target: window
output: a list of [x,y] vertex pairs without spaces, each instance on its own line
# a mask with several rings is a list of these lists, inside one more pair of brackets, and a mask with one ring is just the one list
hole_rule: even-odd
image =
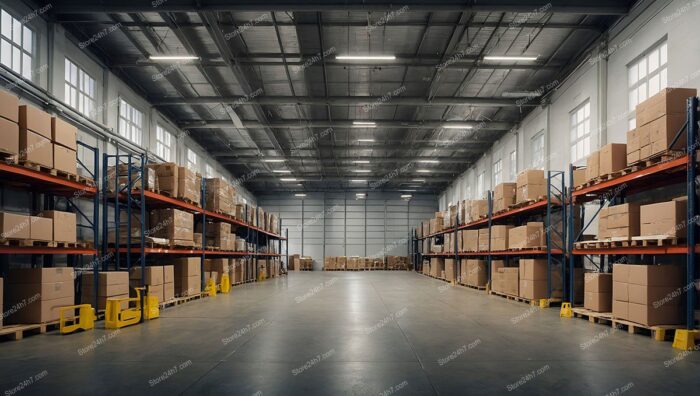
[[468,185],[466,188],[465,197],[466,200],[468,200],[472,199],[471,186],[472,185]]
[[75,64],[67,58],[65,60],[65,77],[64,100],[67,104],[77,110],[81,113],[91,118],[94,114],[95,104],[95,80]]
[[510,153],[510,173],[509,177],[511,181],[515,181],[517,177],[517,152],[518,151],[514,150]]
[[544,131],[541,131],[531,139],[531,145],[532,159],[531,164],[533,168],[538,168],[542,169],[544,166]]
[[[629,111],[633,112],[638,104],[667,87],[667,43],[665,39],[664,41],[656,45],[645,52],[635,61],[628,65],[629,105]],[[630,127],[635,127],[633,115],[630,119]]]
[[481,199],[484,197],[485,189],[485,171],[483,171],[478,175],[477,182],[477,199]]
[[162,125],[157,125],[156,132],[156,154],[166,162],[171,162],[171,150],[172,134],[161,126]]
[[143,113],[135,108],[124,100],[120,98],[119,103],[119,121],[118,119],[119,134],[130,141],[139,145],[142,145],[142,135]]
[[208,178],[215,178],[216,176],[216,172],[215,172],[213,167],[209,164],[206,164],[205,167],[205,177]]
[[186,166],[191,170],[195,172],[199,171],[198,170],[197,166],[198,158],[197,154],[192,150],[188,148],[187,151],[187,162]]
[[495,186],[501,183],[502,181],[502,161],[500,158],[498,161],[493,164],[493,185]]
[[570,114],[571,142],[571,152],[570,161],[573,163],[585,158],[591,153],[591,146],[590,111],[590,101],[587,100],[575,109]]
[[0,42],[0,62],[8,67],[28,80],[32,80],[32,56],[34,52],[34,32],[4,10],[0,12],[0,31],[1,35]]

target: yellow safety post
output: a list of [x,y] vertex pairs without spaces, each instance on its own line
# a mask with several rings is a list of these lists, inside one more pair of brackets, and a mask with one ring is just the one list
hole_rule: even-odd
[[695,342],[696,338],[700,332],[699,330],[676,329],[674,339],[672,346],[676,349],[686,350],[695,350],[696,348]]
[[220,292],[224,294],[228,294],[230,292],[231,288],[231,284],[229,276],[227,274],[223,274],[222,277],[220,287]]
[[540,299],[539,302],[539,308],[549,308],[550,306],[550,300],[548,299]]
[[215,297],[217,293],[217,287],[214,279],[210,278],[209,280],[208,278],[205,288],[205,292],[208,293],[209,297]]
[[[76,305],[61,307],[59,309],[60,318],[59,319],[60,334],[69,334],[79,330],[85,330],[85,331],[94,329],[94,323],[97,318],[96,317],[95,312],[91,305],[87,304],[79,304],[81,305]],[[76,309],[78,310],[78,315],[74,314]],[[72,313],[69,317],[68,313]]]
[[560,310],[560,317],[569,318],[573,317],[572,307],[570,302],[562,302],[562,304]]

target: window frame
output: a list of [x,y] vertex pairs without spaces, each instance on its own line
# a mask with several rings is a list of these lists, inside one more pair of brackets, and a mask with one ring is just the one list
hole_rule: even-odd
[[[36,31],[30,27],[26,23],[22,23],[22,19],[15,17],[15,15],[5,8],[0,8],[0,63],[6,66],[16,73],[28,80],[33,81],[33,72],[34,56],[36,53]],[[9,33],[14,37],[7,37],[3,31],[4,29],[2,21],[3,12],[9,16],[12,25]],[[10,64],[4,63],[4,53],[2,49],[5,43],[9,45],[10,55]],[[14,27],[15,22],[20,26],[19,33],[20,33],[19,44],[15,41],[14,36],[15,32]],[[25,35],[27,32],[31,33],[29,48],[28,50],[25,45]],[[17,68],[15,66],[15,56],[19,56]],[[29,61],[29,65],[25,65],[26,56]],[[19,52],[17,55],[15,49]]]
[[[128,102],[123,97],[119,97],[118,114],[118,134],[129,141],[140,146],[143,146],[143,129],[144,113],[139,110]],[[137,124],[134,119],[135,114],[138,114],[140,118],[140,124]],[[122,123],[126,123],[125,127],[126,127],[125,134],[122,134]],[[123,110],[127,110],[129,114],[128,118],[123,115]]]
[[194,172],[198,172],[197,166],[198,168],[199,157],[197,153],[195,151],[188,147],[187,149],[186,147],[186,156],[185,160],[187,168]]
[[172,144],[174,136],[169,130],[164,127],[158,122],[156,125],[156,154],[166,162],[173,162],[172,157],[172,152],[173,148]]
[[[570,163],[576,163],[586,158],[591,152],[592,145],[591,122],[591,107],[590,98],[587,98],[569,113],[570,127]],[[579,137],[579,128],[583,128],[582,133]],[[578,155],[578,148],[581,147],[581,155]],[[582,119],[577,118],[582,114]]]
[[[627,64],[627,100],[629,119],[629,125],[630,129],[636,128],[636,105],[652,96],[668,86],[668,69],[669,65],[668,56],[668,38],[664,37],[639,54],[637,57]],[[655,70],[649,72],[650,63],[652,56],[656,51],[658,53],[654,57],[657,62]],[[656,90],[652,92],[651,87],[652,81],[658,77]],[[644,91],[644,95],[639,96],[641,87]],[[643,65],[643,77],[640,70]],[[635,100],[633,105],[633,95]]]
[[[544,169],[544,130],[541,130],[531,138],[530,144],[532,156],[531,160],[531,164],[532,168],[539,169]],[[536,143],[541,140],[541,142],[536,145]]]
[[[88,118],[93,119],[95,111],[96,97],[96,80],[86,71],[70,58],[66,56],[64,62],[64,100],[69,106]],[[70,82],[70,65],[76,69],[76,83]],[[92,96],[82,88],[86,86],[92,90]],[[88,108],[84,107],[89,104]],[[92,82],[92,87],[89,86]]]
[[498,159],[497,161],[493,163],[493,175],[492,173],[493,185],[494,187],[499,184],[503,183],[503,163],[502,159]]
[[480,172],[477,176],[477,199],[481,199],[484,197],[485,189],[485,170]]
[[510,177],[511,181],[515,181],[517,177],[517,149],[511,151],[509,155],[510,165]]

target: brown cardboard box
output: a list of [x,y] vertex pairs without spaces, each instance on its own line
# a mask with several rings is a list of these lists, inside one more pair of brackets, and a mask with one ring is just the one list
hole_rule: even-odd
[[7,284],[18,284],[41,283],[73,282],[74,278],[74,270],[70,267],[54,267],[50,268],[34,268],[10,269],[7,277],[5,280]]
[[21,160],[27,161],[50,168],[53,168],[54,164],[53,157],[53,145],[49,139],[29,130],[20,130],[19,137],[19,155]]
[[[146,266],[144,269],[144,283],[147,285],[160,285],[164,283],[164,277],[163,266]],[[140,266],[130,268],[129,279],[134,280],[141,280],[141,276],[142,272]]]
[[503,251],[508,249],[508,240],[509,230],[514,227],[510,225],[493,225],[491,228],[491,251]]
[[608,207],[604,207],[599,211],[598,220],[598,233],[597,237],[599,241],[600,240],[606,239],[610,237],[608,230],[607,223]]
[[57,320],[59,316],[59,307],[70,305],[74,305],[74,272],[72,267],[55,267],[53,268],[11,269],[6,280],[7,296],[6,307],[18,305],[24,306],[7,317],[7,322],[13,324],[36,323],[42,323]]
[[444,270],[445,266],[445,263],[443,258],[437,258],[433,257],[430,262],[430,266],[431,276],[438,278],[439,278]]
[[627,164],[626,155],[626,144],[610,143],[601,148],[599,156],[599,169],[600,175],[606,175],[625,168]]
[[208,272],[213,272],[217,274],[217,279],[220,280],[223,274],[227,274],[230,272],[229,265],[229,259],[224,259],[220,258],[218,259],[206,259],[204,263],[204,270]]
[[77,151],[77,128],[65,121],[55,117],[51,117],[51,138],[53,142],[74,151]]
[[470,208],[469,213],[470,211],[471,220],[474,221],[480,218],[488,215],[488,201],[482,199],[470,200]]
[[51,300],[68,297],[72,297],[74,294],[74,285],[72,281],[34,283],[9,283],[7,286],[8,295],[19,296],[19,295],[28,296],[40,296],[41,299],[47,300]]
[[30,237],[29,239],[37,241],[53,241],[53,219],[37,216],[30,216]]
[[592,180],[596,178],[600,175],[600,151],[595,151],[590,154],[587,158],[586,163],[586,180],[588,181]]
[[618,282],[627,283],[629,282],[630,270],[631,264],[613,264],[613,282]]
[[548,282],[546,279],[542,280],[520,279],[519,282],[519,288],[518,292],[520,297],[529,299],[534,300],[544,299],[548,298]]
[[613,293],[613,299],[617,301],[621,301],[628,302],[629,300],[629,284],[624,282],[613,281],[613,287],[612,285],[613,290],[612,295]]
[[686,142],[685,131],[671,148],[670,145],[676,134],[686,122],[686,114],[671,114],[663,116],[638,128],[647,136],[648,133],[651,147],[651,155],[665,151],[669,149],[680,149],[685,147]]
[[515,267],[505,267],[498,270],[503,273],[503,292],[515,296],[519,296],[519,268]]
[[525,225],[518,227],[511,228],[509,231],[508,246],[509,249],[521,249],[531,247],[537,247],[546,246],[546,236],[544,232],[543,222],[530,222]]
[[479,250],[479,229],[471,229],[469,230],[464,230],[463,235],[463,245],[464,251],[471,252],[475,252]]
[[612,289],[613,275],[609,273],[600,273],[588,272],[583,276],[585,276],[584,281],[585,292],[606,293],[612,293]]
[[489,249],[489,239],[490,235],[489,230],[488,228],[483,228],[478,230],[478,251],[488,251]]
[[686,231],[687,199],[683,198],[670,201],[640,206],[640,236],[652,236],[661,235],[671,237],[685,237]]
[[673,88],[669,87],[662,90],[655,95],[640,103],[636,107],[636,122],[637,126],[645,125],[668,114],[686,114],[687,98],[692,97],[697,95],[697,89],[681,88]]
[[201,274],[187,277],[176,277],[174,282],[175,286],[175,292],[176,296],[188,296],[197,294],[201,292]]
[[609,206],[606,211],[604,225],[606,228],[606,235],[613,238],[618,237],[629,238],[635,236],[639,236],[640,228],[640,208],[639,204],[633,203],[626,203],[613,206]]
[[488,281],[488,276],[486,269],[486,261],[477,259],[468,259],[466,260],[462,260],[465,266],[465,270],[463,272],[462,281],[471,286],[485,286]]
[[175,295],[175,286],[174,282],[170,282],[168,283],[164,283],[163,286],[163,301],[169,301],[174,299]]
[[2,90],[0,90],[0,117],[11,121],[15,124],[19,122],[19,101],[17,96],[10,92]]
[[640,304],[654,306],[656,307],[667,304],[672,305],[683,305],[686,298],[685,294],[678,292],[683,289],[679,286],[654,286],[633,284],[631,282],[628,286],[628,295],[630,303]]
[[626,319],[638,323],[649,326],[660,325],[664,325],[685,324],[684,311],[681,306],[674,304],[666,304],[656,307],[650,305],[638,304],[630,302],[628,305],[628,315]]
[[22,240],[31,238],[31,229],[30,218],[29,216],[5,212],[0,212],[0,241],[12,239],[13,240]]
[[641,155],[640,157],[641,151],[639,150],[638,150],[628,153],[627,154],[627,165],[631,165],[641,160]]
[[678,265],[631,265],[628,269],[628,283],[638,285],[660,287],[673,287],[677,288],[683,286],[685,277],[685,271],[683,267]]
[[58,170],[73,175],[77,175],[77,161],[76,152],[72,150],[57,144],[53,144],[53,153],[54,163],[53,167]]
[[20,144],[19,137],[19,127],[16,123],[6,119],[0,117],[0,152],[11,154],[15,155],[19,153],[19,148]]
[[53,240],[57,242],[75,243],[77,239],[76,213],[58,211],[52,210],[54,211],[44,211],[40,213],[41,217],[50,218],[53,220]]
[[495,187],[493,201],[494,199],[493,208],[493,212],[499,212],[508,209],[508,207],[515,204],[516,198],[517,183],[508,182],[499,184]]
[[28,105],[19,105],[19,116],[18,123],[21,131],[30,130],[50,140],[52,136],[51,127],[51,116],[47,113],[35,107]]
[[651,144],[640,147],[640,160],[643,160],[651,156],[652,154],[652,150]]
[[522,280],[547,280],[547,259],[519,259],[519,278]]
[[201,175],[185,167],[179,167],[178,172],[178,198],[186,200],[199,204],[201,195]]
[[156,164],[151,164],[147,167],[154,169],[158,180],[158,184],[160,191],[169,193],[173,197],[177,197],[178,195],[179,168],[177,164],[173,163],[160,163]]
[[444,271],[445,275],[445,279],[449,282],[455,281],[456,279],[456,273],[457,267],[456,269],[455,259],[445,259],[445,267]]
[[586,169],[574,169],[573,172],[573,183],[574,187],[580,186],[580,185],[584,184],[587,180],[586,173]]
[[626,134],[627,141],[626,146],[626,150],[627,154],[636,151],[640,150],[640,142],[639,131],[636,129],[631,129]]
[[[129,284],[130,274],[126,271],[102,271],[98,273],[98,296],[103,297],[108,297],[126,294],[129,294]],[[91,272],[86,272],[81,275],[81,294],[85,295],[94,296],[94,274]]]
[[201,275],[201,258],[197,257],[192,257],[188,258],[180,258],[174,261],[174,271],[175,281],[179,278],[183,278],[195,276],[200,277]]
[[584,308],[588,309],[595,312],[611,312],[613,300],[612,299],[612,293],[608,292],[584,292]]
[[[66,306],[74,305],[74,295],[56,299],[48,300],[41,298],[28,304],[25,308],[17,310],[6,318],[8,324],[34,324],[50,322],[58,320],[60,316],[60,308]],[[7,306],[13,306],[29,300],[35,295],[12,295],[8,293],[8,297]]]
[[620,319],[628,319],[629,315],[629,303],[626,301],[621,301],[613,299],[612,304],[612,317]]
[[152,235],[155,237],[181,241],[183,243],[190,242],[194,243],[194,214],[176,209],[169,208],[167,209],[152,210],[150,218],[150,227],[153,231]]
[[517,177],[517,183],[516,200],[518,203],[530,200],[536,201],[541,196],[546,195],[546,184],[547,184],[543,170],[535,169],[528,169],[520,172]]
[[167,283],[173,283],[174,281],[174,266],[172,265],[164,265],[163,268],[163,280],[164,284]]

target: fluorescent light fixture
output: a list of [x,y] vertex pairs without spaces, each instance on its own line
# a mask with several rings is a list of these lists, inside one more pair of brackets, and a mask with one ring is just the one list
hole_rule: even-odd
[[360,164],[368,164],[371,162],[368,160],[354,160],[356,161],[352,161],[353,163]]
[[356,183],[363,183],[367,182],[367,180],[361,179],[354,179],[350,180],[351,182]]
[[353,121],[353,127],[372,128],[376,127],[376,123],[375,122],[363,121]]
[[473,129],[473,127],[472,125],[468,125],[450,124],[444,124],[442,127],[442,128],[447,129]]
[[306,194],[301,193],[299,194],[295,194],[296,197],[306,197]]
[[425,182],[425,179],[413,179],[412,182]]
[[280,163],[286,161],[283,159],[263,159],[263,162],[272,163]]
[[542,92],[536,91],[508,91],[502,93],[503,98],[504,97],[511,98],[521,98],[534,97],[538,97],[542,95]]
[[492,61],[534,61],[538,59],[538,56],[507,56],[503,55],[505,56],[484,56],[483,60]]
[[273,170],[274,173],[283,173],[287,174],[292,172],[289,170]]
[[372,171],[369,169],[354,169],[353,172],[360,173],[369,173]]
[[295,182],[298,180],[295,178],[281,178],[280,181],[285,182]]
[[149,56],[150,61],[151,60],[158,61],[181,60],[197,60],[201,59],[197,56],[187,55],[176,55],[170,56],[153,55]]
[[361,142],[375,142],[375,140],[373,139],[359,139],[356,141]]
[[410,198],[413,196],[410,194],[403,194],[402,193],[401,198]]
[[368,60],[372,61],[377,60],[394,60],[397,58],[393,55],[340,55],[336,56],[336,60]]
[[419,163],[437,164],[440,162],[437,160],[418,160]]
[[365,193],[356,193],[356,196],[363,196],[363,197],[367,194]]
[[432,170],[424,169],[419,169],[415,172],[422,173],[430,173],[431,171]]

